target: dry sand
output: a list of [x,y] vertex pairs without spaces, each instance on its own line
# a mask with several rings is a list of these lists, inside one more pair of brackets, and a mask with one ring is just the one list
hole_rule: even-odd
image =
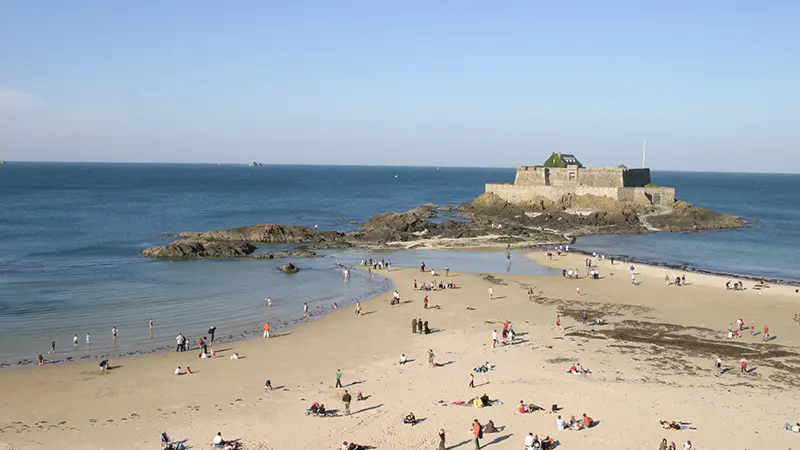
[[[447,431],[448,448],[472,448],[469,425],[474,418],[503,427],[500,433],[486,435],[483,442],[489,449],[520,449],[528,431],[557,438],[561,449],[656,449],[663,437],[680,445],[690,439],[696,449],[784,449],[800,445],[800,435],[782,430],[785,421],[800,422],[796,399],[800,380],[800,326],[791,319],[800,309],[800,298],[790,288],[770,288],[763,291],[725,292],[723,279],[687,274],[688,287],[664,286],[664,270],[636,265],[642,285],[631,287],[627,266],[600,262],[601,280],[565,280],[560,276],[450,274],[459,289],[427,293],[431,304],[442,308],[422,310],[423,292],[411,290],[413,278],[430,280],[430,276],[413,269],[397,269],[387,274],[401,291],[403,304],[392,307],[389,293],[361,303],[365,316],[356,317],[351,306],[271,338],[217,344],[218,357],[200,361],[195,351],[115,359],[112,372],[102,376],[96,362],[0,371],[3,401],[0,413],[0,448],[35,449],[157,449],[162,430],[193,448],[208,448],[215,433],[241,439],[247,449],[338,449],[346,439],[383,449],[436,449],[439,427]],[[520,399],[547,407],[558,404],[564,417],[586,413],[601,423],[584,431],[556,431],[554,414],[542,412],[522,415],[516,411]],[[315,400],[340,411],[343,389],[333,389],[336,368],[342,369],[345,388],[370,396],[364,401],[352,401],[352,416],[306,417],[305,410]],[[766,343],[748,333],[739,341],[726,340],[727,325],[739,317],[761,329],[766,322],[777,339]],[[492,349],[490,336],[510,319],[520,342]],[[485,393],[503,403],[479,409],[451,404]],[[658,419],[689,421],[697,430],[664,431]],[[473,367],[488,361],[498,367],[486,374],[476,374],[476,389],[467,387]],[[414,316],[428,321],[435,332],[424,336],[410,333]],[[581,255],[568,255],[547,264],[584,269]],[[579,322],[583,312],[609,320],[605,327],[586,327]],[[589,376],[568,375],[564,372],[574,361],[593,371]],[[716,377],[712,370],[712,357],[720,354],[729,372]],[[415,426],[403,425],[400,419],[411,410],[423,421]],[[747,356],[753,373],[739,374],[739,357]],[[428,368],[427,349],[433,349],[442,367]],[[176,366],[191,366],[196,374],[180,376],[172,375]],[[564,332],[553,326],[557,312],[561,312]],[[402,352],[411,360],[405,367],[395,364]],[[264,380],[270,379],[276,390],[264,392]],[[234,361],[228,356],[235,351],[245,358]],[[495,299],[488,300],[488,286],[492,285]]]

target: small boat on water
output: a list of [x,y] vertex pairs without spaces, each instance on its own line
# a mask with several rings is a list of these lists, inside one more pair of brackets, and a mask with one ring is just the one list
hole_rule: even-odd
[[259,167],[263,166],[263,164],[258,162],[252,161],[249,164],[250,167]]

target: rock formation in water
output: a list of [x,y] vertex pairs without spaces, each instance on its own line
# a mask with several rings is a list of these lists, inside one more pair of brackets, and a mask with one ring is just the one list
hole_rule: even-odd
[[[457,206],[443,207],[424,205],[405,212],[386,212],[373,217],[357,231],[346,233],[316,230],[308,227],[264,224],[204,232],[184,232],[177,235],[185,239],[143,251],[146,256],[164,258],[218,257],[225,258],[246,256],[267,259],[291,256],[312,257],[317,255],[311,249],[362,247],[380,247],[411,248],[433,242],[442,247],[463,247],[507,243],[541,244],[569,242],[577,236],[595,234],[624,234],[663,231],[693,231],[740,228],[745,225],[743,219],[677,201],[668,207],[615,200],[603,197],[565,195],[556,202],[544,199],[522,203],[510,203],[493,194],[483,194],[472,201]],[[250,242],[273,244],[303,244],[301,248],[260,255],[252,255],[255,249]]]
[[150,257],[168,259],[213,258],[233,258],[246,256],[252,254],[257,248],[248,242],[215,241],[207,240],[193,240],[185,239],[172,242],[168,246],[148,248],[143,251],[143,256]]
[[290,263],[288,263],[281,265],[278,269],[282,272],[289,274],[297,273],[299,270],[294,264]]

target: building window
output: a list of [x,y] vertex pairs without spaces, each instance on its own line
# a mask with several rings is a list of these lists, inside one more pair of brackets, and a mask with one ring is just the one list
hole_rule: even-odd
[[576,178],[576,173],[574,172],[569,172],[568,177],[568,178],[570,181],[574,181]]

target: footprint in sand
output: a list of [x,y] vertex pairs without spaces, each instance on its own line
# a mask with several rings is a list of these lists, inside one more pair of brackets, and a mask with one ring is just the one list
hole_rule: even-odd
[[96,419],[89,419],[89,422],[94,423],[98,422],[97,421]]

